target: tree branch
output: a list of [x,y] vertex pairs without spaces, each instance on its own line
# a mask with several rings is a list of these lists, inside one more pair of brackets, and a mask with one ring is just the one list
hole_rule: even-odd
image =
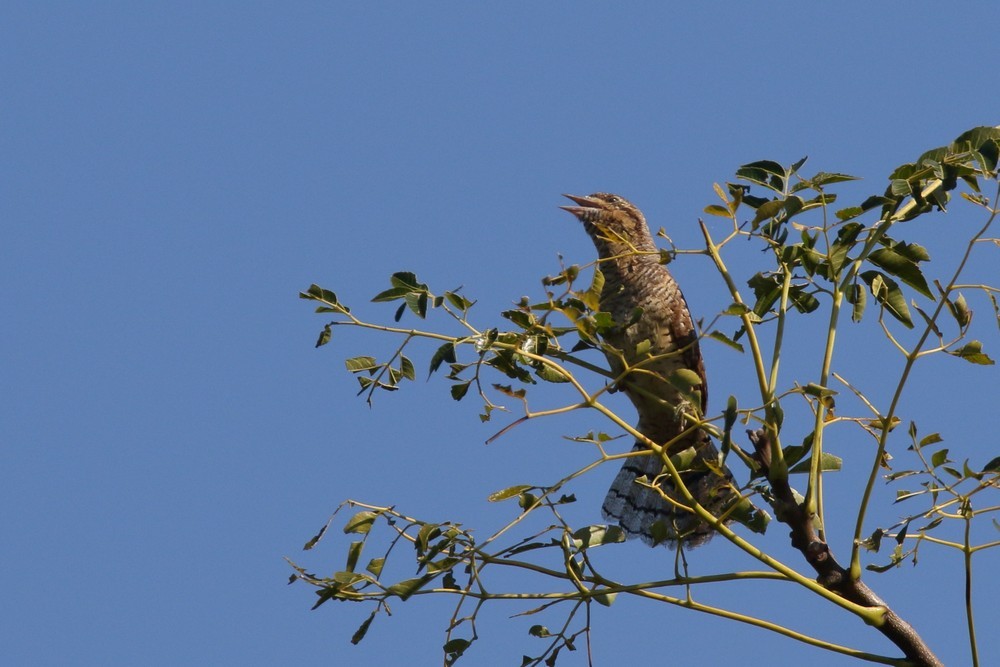
[[871,608],[879,608],[883,611],[882,622],[875,624],[876,629],[893,642],[916,667],[944,667],[942,663],[913,628],[893,611],[887,604],[859,579],[852,579],[849,571],[839,564],[826,542],[817,535],[812,517],[801,503],[797,502],[785,475],[770,479],[769,461],[771,448],[766,432],[762,429],[747,432],[764,472],[768,475],[775,498],[774,506],[777,519],[789,526],[792,546],[800,551],[817,573],[817,581],[827,589],[854,603]]

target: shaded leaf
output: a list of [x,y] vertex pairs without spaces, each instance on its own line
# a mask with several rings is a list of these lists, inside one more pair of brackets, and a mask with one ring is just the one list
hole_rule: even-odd
[[324,525],[317,534],[313,537],[304,545],[303,550],[311,550],[322,538],[329,526],[330,525]]
[[445,291],[444,296],[454,307],[466,312],[474,303],[463,296],[455,292]]
[[317,348],[326,344],[330,341],[332,333],[331,326],[330,324],[326,324],[319,336],[315,345],[316,349]]
[[455,363],[457,359],[455,352],[455,347],[454,343],[449,341],[438,348],[435,352],[430,362],[430,374],[434,373],[440,366],[443,362],[451,363]]
[[897,283],[880,272],[871,270],[861,273],[861,278],[868,284],[872,294],[881,305],[895,318],[908,328],[912,328],[913,324],[905,298]]
[[356,645],[362,641],[368,630],[376,615],[376,611],[372,611],[370,615],[359,627],[352,636],[351,641],[352,644]]
[[964,295],[960,294],[955,301],[948,299],[946,303],[952,315],[961,329],[965,328],[971,323],[972,312],[968,307]]
[[403,377],[411,381],[415,379],[415,370],[411,360],[404,355],[401,355],[400,368],[400,372]]
[[548,628],[539,624],[537,624],[530,627],[528,631],[528,634],[535,637],[543,638],[550,637],[551,633]]
[[866,302],[867,294],[861,285],[855,284],[849,284],[846,289],[845,296],[848,302],[853,305],[852,314],[852,320],[856,323],[861,322],[865,308]]
[[736,171],[737,177],[763,186],[780,193],[785,190],[785,169],[777,162],[765,160],[745,164]]
[[467,393],[471,385],[472,380],[451,384],[450,392],[453,399],[457,401],[461,400]]
[[932,296],[928,285],[916,262],[891,248],[883,248],[871,252],[868,257],[869,261],[909,285],[928,298]]
[[462,638],[455,638],[448,641],[443,647],[444,652],[448,655],[447,664],[449,665],[454,664],[457,660],[471,645],[472,641]]
[[410,597],[438,575],[424,575],[426,576],[404,580],[387,588],[387,593],[398,596],[404,601]]

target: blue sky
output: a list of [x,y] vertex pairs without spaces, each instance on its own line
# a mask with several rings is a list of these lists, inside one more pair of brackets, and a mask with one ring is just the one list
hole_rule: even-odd
[[[635,202],[682,247],[698,246],[697,218],[714,197],[711,187],[750,160],[811,158],[805,171],[840,171],[867,177],[857,195],[881,192],[890,169],[976,125],[997,125],[998,47],[985,28],[1000,19],[993,5],[877,4],[630,3],[461,4],[8,2],[0,12],[2,246],[0,284],[8,325],[0,329],[6,390],[2,404],[2,651],[10,664],[437,664],[449,606],[426,598],[396,604],[357,648],[347,641],[368,612],[359,606],[329,604],[311,613],[312,592],[302,583],[287,587],[286,554],[323,573],[343,566],[343,540],[304,555],[300,548],[344,498],[396,505],[407,514],[495,530],[511,508],[486,505],[486,494],[513,484],[551,482],[590,456],[559,437],[605,427],[593,415],[526,425],[486,448],[482,444],[502,423],[480,424],[474,402],[453,403],[440,377],[365,405],[341,361],[347,356],[392,351],[394,342],[340,332],[330,347],[312,348],[324,320],[295,295],[314,281],[336,291],[362,315],[390,319],[393,307],[367,303],[394,271],[410,270],[438,291],[463,286],[486,322],[558,268],[558,255],[586,264],[594,250],[571,217],[557,209],[561,193],[619,192]],[[760,631],[667,607],[625,601],[594,613],[596,665],[649,661],[718,666],[759,654],[818,665],[850,665],[848,660]],[[1000,452],[982,433],[998,388],[996,371],[951,360],[920,370],[904,413],[979,465]],[[870,580],[913,623],[948,664],[967,664],[957,558],[927,549],[920,562]],[[706,599],[870,650],[892,653],[892,647],[857,621],[787,586],[705,591]],[[459,665],[515,664],[539,646],[514,608],[497,605],[479,628],[484,638]],[[845,472],[828,482],[829,507],[845,504],[843,521],[830,526],[838,553],[846,553],[854,498],[867,465],[864,442],[846,433],[832,444],[845,459]],[[868,377],[875,392],[899,365],[871,326],[845,333],[841,369]],[[710,317],[727,302],[705,259],[691,256],[674,269],[697,316]],[[705,346],[714,407],[750,385],[744,359],[715,345]],[[914,231],[915,238],[940,250],[943,272],[960,248],[950,244],[979,220],[967,206]],[[610,570],[641,580],[664,577],[665,553],[629,543],[608,559]],[[983,656],[999,656],[996,582],[981,576],[977,610]],[[575,487],[579,523],[594,522],[613,469],[605,467]],[[701,573],[751,565],[718,539],[691,557]],[[807,380],[819,364],[813,340],[794,339],[785,381]],[[764,543],[798,566],[777,528]],[[976,279],[996,281],[988,257],[971,268]],[[883,503],[876,516],[887,525],[903,511]],[[994,328],[982,326],[987,349],[1000,350]],[[734,265],[751,272],[759,256],[749,253]],[[986,552],[979,572],[996,571],[996,556]],[[558,663],[585,664],[582,651]]]

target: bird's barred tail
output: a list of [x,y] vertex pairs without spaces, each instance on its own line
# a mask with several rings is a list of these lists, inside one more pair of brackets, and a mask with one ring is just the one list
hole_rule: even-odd
[[[627,458],[610,488],[602,507],[602,513],[607,520],[617,522],[629,537],[639,537],[649,545],[664,543],[674,549],[679,541],[688,548],[706,543],[715,531],[691,511],[683,507],[686,503],[682,495],[676,491],[673,481],[662,465],[660,458],[638,442],[632,451],[647,451],[650,455]],[[718,450],[706,435],[698,445],[697,458],[690,468],[680,473],[685,485],[702,506],[718,516],[739,497],[732,486],[732,475],[728,468],[713,470],[705,461],[718,461]],[[662,497],[660,491],[650,486],[654,482],[670,497],[682,506],[677,506]],[[637,479],[644,476],[648,484],[636,483]]]

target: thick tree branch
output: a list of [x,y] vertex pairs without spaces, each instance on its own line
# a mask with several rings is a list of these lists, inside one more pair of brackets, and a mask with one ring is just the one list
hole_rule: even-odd
[[778,474],[771,478],[769,462],[771,446],[765,430],[748,431],[750,440],[756,451],[756,458],[771,484],[775,499],[775,517],[791,528],[790,538],[792,546],[799,550],[817,573],[817,580],[822,586],[848,600],[860,605],[884,610],[883,621],[875,627],[899,648],[913,664],[922,667],[943,667],[943,663],[939,660],[911,625],[896,614],[887,604],[859,579],[852,579],[849,571],[839,564],[825,541],[819,538],[814,526],[813,517],[808,514],[804,505],[796,500],[786,476]]

